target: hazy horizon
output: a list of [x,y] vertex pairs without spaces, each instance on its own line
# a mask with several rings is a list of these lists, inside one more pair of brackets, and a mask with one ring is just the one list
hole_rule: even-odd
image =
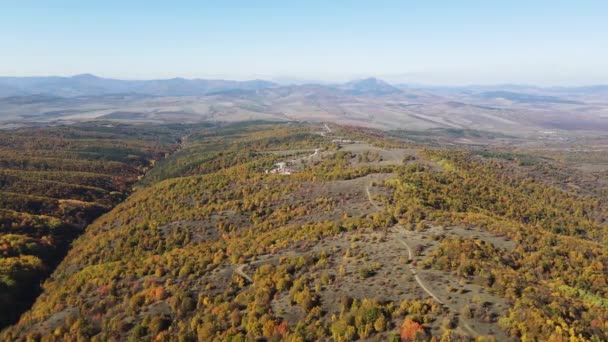
[[51,1],[42,3],[26,1],[5,5],[0,17],[0,29],[4,34],[3,53],[0,57],[0,75],[12,76],[71,75],[89,73],[108,78],[127,79],[208,78],[235,79],[286,79],[339,82],[372,76],[394,83],[411,83],[431,85],[506,84],[531,84],[545,86],[576,86],[608,83],[608,44],[603,44],[608,28],[602,14],[608,10],[608,4],[598,1],[579,3],[547,1],[528,2],[516,1],[503,4],[478,1],[406,3],[396,1],[332,3],[317,1],[298,4],[269,1],[256,2],[230,1],[219,3],[182,2],[175,4],[136,1],[126,3],[115,1],[88,3],[73,1]]
[[322,79],[302,78],[285,76],[260,75],[248,77],[224,77],[220,75],[212,75],[200,77],[195,77],[173,76],[158,78],[135,78],[106,76],[90,72],[60,75],[57,74],[39,75],[0,75],[0,78],[35,78],[56,77],[69,78],[87,75],[91,75],[98,78],[125,81],[159,81],[175,79],[196,80],[246,81],[269,81],[283,86],[288,85],[304,85],[309,84],[334,85],[363,80],[373,78],[394,85],[417,87],[440,88],[493,87],[526,87],[549,88],[570,88],[600,86],[607,86],[608,82],[596,83],[564,84],[545,84],[506,82],[495,82],[443,83],[409,80],[401,75],[385,75],[381,76],[373,75],[353,75],[352,77],[344,76],[328,79]]

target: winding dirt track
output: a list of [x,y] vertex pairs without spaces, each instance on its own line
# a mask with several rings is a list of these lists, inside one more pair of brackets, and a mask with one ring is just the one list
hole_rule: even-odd
[[254,283],[253,279],[244,272],[244,268],[248,266],[253,266],[266,263],[271,262],[278,259],[282,257],[290,257],[299,256],[303,254],[302,252],[288,251],[288,252],[277,255],[270,257],[253,261],[246,263],[236,265],[232,272],[237,275],[242,277],[250,283]]
[[[457,312],[457,310],[444,302],[425,285],[418,275],[416,269],[412,263],[413,259],[412,249],[403,238],[398,237],[398,241],[408,250],[409,270],[414,276],[414,278],[420,287],[422,289],[434,300],[441,305],[447,306],[452,311]],[[271,261],[281,256],[276,256],[270,258],[237,265],[232,272],[245,279],[250,283],[253,283],[253,279],[244,272],[244,268],[249,265],[254,265]],[[377,211],[383,210],[373,199],[370,190],[370,184],[369,182],[364,185],[366,194],[369,202]],[[462,320],[459,320],[459,327],[471,334],[474,338],[481,335],[468,324]],[[311,158],[319,154],[320,149],[318,147],[311,156],[301,158],[304,159]],[[397,224],[396,227],[405,234],[407,234],[405,228]],[[400,159],[391,151],[388,151],[396,160]],[[328,132],[332,132],[330,128],[325,123],[325,127]],[[297,255],[298,253],[288,253]]]
[[[415,268],[411,263],[413,261],[413,257],[412,250],[405,240],[399,237],[398,240],[408,251],[408,259],[410,263],[409,266],[410,271],[414,276],[414,278],[420,287],[439,304],[446,306],[452,311],[457,312],[454,308],[448,305],[437,297],[422,281],[418,275]],[[462,320],[459,320],[460,325],[461,329],[465,330],[475,338],[481,335],[476,331],[468,324]],[[381,210],[380,206],[374,201],[371,195],[369,188],[370,184],[368,182],[365,186],[365,191],[367,195],[369,201],[372,206],[377,210]],[[406,233],[405,228],[399,225],[396,225],[397,228]]]
[[[428,294],[437,302],[442,305],[446,304],[442,301],[428,288],[425,285],[420,279],[413,265],[410,263],[409,268],[415,279],[421,288]],[[403,239],[399,238],[399,242],[407,248],[409,257],[408,259],[409,261],[413,261],[411,250],[411,249]]]
[[[423,290],[437,302],[442,305],[445,303],[439,299],[421,280],[418,275],[413,265],[410,263],[409,266],[410,272],[413,274],[416,281]],[[369,183],[365,185],[365,190],[369,201],[376,210],[381,210],[380,206],[376,204],[372,198],[371,194],[369,190]],[[408,260],[411,262],[413,261],[413,257],[412,250],[405,240],[398,238],[399,242],[404,246],[405,246],[408,251]],[[395,227],[397,227],[405,232],[405,228],[398,225]]]

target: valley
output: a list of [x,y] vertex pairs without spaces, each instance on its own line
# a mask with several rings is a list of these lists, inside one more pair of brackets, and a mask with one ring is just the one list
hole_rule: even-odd
[[16,322],[20,314],[28,308],[41,290],[39,285],[53,270],[69,250],[71,242],[85,231],[87,225],[129,196],[132,186],[154,163],[176,148],[175,143],[181,133],[177,129],[154,127],[138,127],[94,123],[70,127],[19,129],[0,133],[0,303],[2,307],[12,309],[0,311],[0,327]]

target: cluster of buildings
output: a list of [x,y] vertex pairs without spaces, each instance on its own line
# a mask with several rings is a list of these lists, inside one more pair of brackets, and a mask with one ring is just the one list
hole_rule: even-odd
[[286,162],[280,162],[273,164],[277,167],[271,170],[266,170],[266,174],[275,174],[288,175],[298,172],[295,169],[288,167]]

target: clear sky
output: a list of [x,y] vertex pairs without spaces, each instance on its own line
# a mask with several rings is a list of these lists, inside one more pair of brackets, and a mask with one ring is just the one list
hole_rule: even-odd
[[608,83],[608,1],[543,0],[515,1],[405,1],[304,1],[229,1],[158,1],[112,0],[88,1],[20,0],[3,2],[0,12],[0,75],[67,75],[90,73],[106,77],[140,79],[181,77],[294,79],[337,81],[361,77],[376,76],[392,81],[433,84],[507,83],[561,84],[589,84]]

